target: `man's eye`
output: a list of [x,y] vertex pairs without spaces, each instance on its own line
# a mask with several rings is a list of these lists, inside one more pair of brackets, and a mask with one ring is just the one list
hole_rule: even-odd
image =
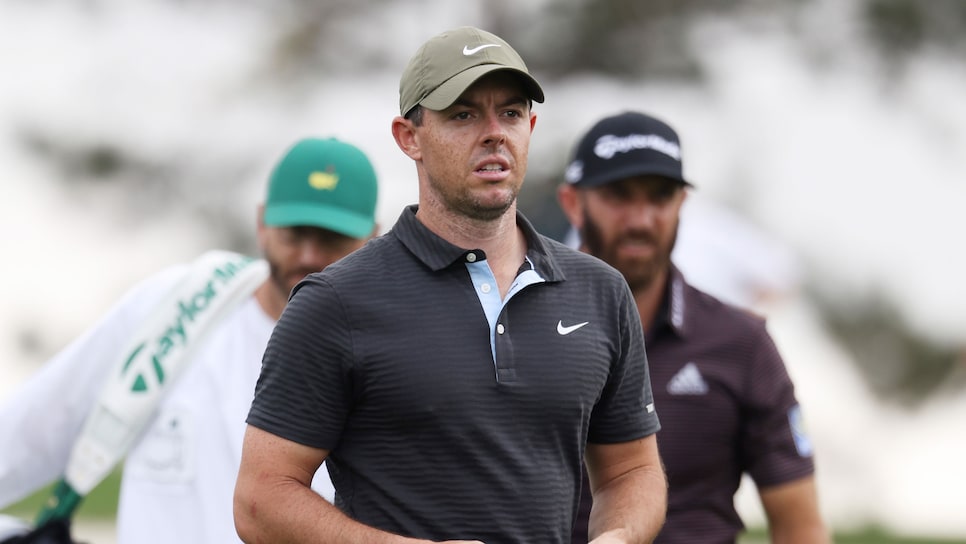
[[297,244],[302,240],[304,236],[304,232],[297,228],[286,228],[283,232],[284,241],[289,244]]
[[675,194],[677,189],[677,185],[664,185],[657,190],[655,196],[658,200],[667,201],[671,199]]
[[621,199],[628,198],[630,194],[629,190],[623,184],[619,183],[615,183],[613,184],[606,185],[602,188],[602,192],[607,196],[611,198],[617,198]]

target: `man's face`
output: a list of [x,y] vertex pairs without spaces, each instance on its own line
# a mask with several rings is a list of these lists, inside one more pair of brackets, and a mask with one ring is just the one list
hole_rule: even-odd
[[600,258],[621,272],[633,290],[647,288],[670,264],[670,256],[676,240],[680,209],[686,194],[684,186],[676,181],[656,176],[642,176],[627,179],[579,191],[582,221],[578,228],[585,251]]
[[286,298],[296,284],[309,273],[319,272],[329,265],[364,245],[367,239],[352,238],[326,229],[305,226],[287,227],[273,227],[264,225],[260,228],[259,237],[264,256],[269,265],[271,281]]
[[422,127],[415,127],[414,152],[410,154],[424,171],[428,202],[440,204],[443,208],[476,220],[488,221],[502,216],[514,202],[525,178],[530,137],[536,118],[530,111],[528,98],[520,82],[510,74],[498,72],[483,77],[463,93],[453,105],[442,111],[425,110]]

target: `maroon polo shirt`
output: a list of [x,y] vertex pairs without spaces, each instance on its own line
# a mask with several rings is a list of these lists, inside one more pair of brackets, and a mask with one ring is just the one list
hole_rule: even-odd
[[[742,475],[748,473],[760,489],[780,484],[814,474],[811,444],[802,427],[800,411],[788,373],[762,318],[724,303],[688,285],[679,270],[673,269],[658,317],[645,336],[655,405],[661,416],[662,429],[656,436],[669,481],[668,516],[656,543],[733,543],[743,526],[733,504]],[[586,479],[572,542],[585,544],[590,502]]]

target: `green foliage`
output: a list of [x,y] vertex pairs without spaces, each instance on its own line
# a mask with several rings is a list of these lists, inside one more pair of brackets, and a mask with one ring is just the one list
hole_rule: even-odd
[[959,0],[933,0],[926,2],[915,0],[868,0],[864,6],[863,18],[867,26],[867,32],[871,41],[889,56],[901,56],[915,52],[928,45],[936,45],[948,48],[961,48],[963,44],[963,27],[966,23],[966,3]]
[[[110,519],[116,516],[121,475],[121,469],[116,469],[82,501],[75,516],[85,518]],[[3,509],[3,513],[15,516],[30,521],[35,518],[44,502],[51,494],[55,484],[51,484],[7,508]]]
[[929,398],[941,394],[959,394],[966,385],[966,374],[959,361],[959,348],[939,344],[910,329],[906,324],[900,311],[873,294],[853,298],[846,302],[818,292],[814,298],[818,303],[830,330],[848,350],[873,391],[881,398],[909,406],[914,406]]
[[[878,527],[871,527],[858,531],[836,533],[833,540],[837,544],[966,544],[966,540],[949,540],[914,537],[901,537],[892,535],[887,531]],[[737,544],[769,544],[766,529],[756,528],[748,531],[740,537]]]

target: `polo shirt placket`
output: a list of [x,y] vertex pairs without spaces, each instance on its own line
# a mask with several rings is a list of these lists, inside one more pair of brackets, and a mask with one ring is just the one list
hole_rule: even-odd
[[490,328],[490,342],[496,380],[500,383],[512,383],[516,377],[512,345],[509,339],[508,320],[506,306],[513,296],[528,286],[547,281],[534,270],[532,261],[527,257],[510,288],[505,299],[501,299],[496,279],[486,260],[485,253],[481,250],[474,250],[466,253],[464,257],[467,269]]

